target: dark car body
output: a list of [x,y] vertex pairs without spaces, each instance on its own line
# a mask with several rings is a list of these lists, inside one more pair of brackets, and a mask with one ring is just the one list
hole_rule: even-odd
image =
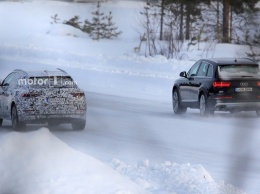
[[62,123],[71,123],[74,130],[75,129],[84,129],[86,120],[86,109],[87,109],[84,91],[80,89],[70,75],[63,70],[59,69],[53,70],[39,70],[33,71],[15,70],[8,75],[0,84],[0,124],[2,124],[3,119],[11,120],[14,129],[25,127],[27,123],[46,123],[51,126],[58,125]]
[[174,84],[172,91],[173,109],[176,114],[180,114],[186,112],[187,108],[195,108],[199,109],[202,116],[214,113],[215,110],[222,111],[236,112],[237,111],[256,111],[259,116],[260,112],[260,69],[258,63],[251,59],[244,58],[242,59],[201,59],[194,64],[187,73],[185,71],[180,73],[181,78],[177,79]]

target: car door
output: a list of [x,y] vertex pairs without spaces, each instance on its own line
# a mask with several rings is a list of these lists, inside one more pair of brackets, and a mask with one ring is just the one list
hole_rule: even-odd
[[179,91],[182,103],[183,102],[189,101],[188,100],[190,95],[189,92],[188,88],[189,84],[189,82],[188,78],[182,78],[180,79],[179,80]]
[[2,101],[3,97],[2,99],[3,92],[2,85],[2,81],[0,84],[0,118],[3,118],[3,111],[2,107],[3,105]]
[[192,94],[193,94],[194,85],[196,80],[195,79],[197,75],[199,67],[201,63],[201,61],[199,61],[195,63],[190,69],[187,74],[187,82],[182,86],[182,90],[186,90],[185,91],[184,95],[185,93],[184,101],[188,102],[192,102],[193,100]]
[[13,90],[17,85],[18,84],[17,81],[18,73],[16,72],[12,72],[14,73],[9,74],[4,80],[1,87],[2,87],[2,93],[1,97],[2,107],[2,112],[3,118],[10,118],[10,110],[13,96],[14,92]]
[[190,82],[192,83],[191,86],[190,90],[191,94],[191,101],[196,102],[198,101],[199,94],[201,85],[206,81],[207,77],[207,73],[209,65],[207,62],[202,61],[197,72],[197,75],[193,77],[194,79]]

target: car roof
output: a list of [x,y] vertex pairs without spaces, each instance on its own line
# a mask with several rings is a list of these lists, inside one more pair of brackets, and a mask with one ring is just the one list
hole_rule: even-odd
[[17,72],[21,72],[27,74],[28,77],[42,77],[49,76],[47,77],[52,76],[69,76],[67,72],[59,68],[51,70],[38,70],[40,69],[32,70],[27,70],[17,69],[13,71]]
[[250,64],[254,65],[258,64],[257,62],[252,59],[248,58],[212,58],[210,59],[201,59],[201,61],[206,61],[212,64],[219,65],[238,64]]

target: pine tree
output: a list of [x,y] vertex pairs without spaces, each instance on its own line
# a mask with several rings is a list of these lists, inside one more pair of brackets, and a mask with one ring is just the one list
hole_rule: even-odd
[[[54,23],[59,23],[57,22],[61,19],[58,18],[58,14],[54,14],[56,15],[50,17],[53,19]],[[52,23],[52,22],[51,21],[51,23]]]
[[70,25],[76,28],[81,29],[81,25],[80,27],[81,22],[80,21],[79,22],[80,18],[79,16],[74,16],[74,17],[67,21],[64,21],[64,24]]
[[87,19],[84,21],[84,24],[81,30],[86,33],[90,34],[93,30],[93,27],[91,22]]
[[85,20],[85,25],[84,23],[83,31],[84,31],[90,34],[90,35],[93,39],[98,40],[105,38],[109,39],[114,38],[118,36],[123,32],[119,31],[118,32],[118,27],[116,27],[114,22],[113,21],[112,11],[111,13],[110,11],[108,16],[107,16],[102,12],[100,10],[101,5],[99,1],[97,4],[97,10],[93,12],[92,11],[93,19],[92,17],[92,22],[90,22],[87,20]]
[[258,0],[230,0],[230,5],[232,6],[232,10],[236,13],[243,13],[247,11],[255,11],[257,10],[255,6],[256,6],[256,4],[260,1]]
[[250,57],[257,61],[260,61],[260,31],[256,30],[256,31],[253,38],[252,39],[248,41],[248,44],[250,48],[250,52],[245,53]]
[[185,38],[186,40],[190,40],[191,37],[190,36],[192,28],[191,25],[194,21],[195,23],[197,19],[197,17],[201,16],[201,11],[198,6],[200,2],[200,0],[195,0],[191,1],[187,0],[184,0],[184,2],[186,9],[186,25],[185,23],[186,29]]
[[229,21],[230,17],[229,19],[230,15],[230,0],[223,0],[223,35],[222,42],[227,43],[230,41],[229,32]]
[[162,40],[165,38],[163,37],[164,31],[164,21],[166,13],[168,8],[171,3],[171,0],[161,0],[157,6],[159,7],[159,14],[158,14],[160,17],[160,38],[158,39]]
[[93,16],[91,24],[89,27],[90,31],[90,36],[95,40],[100,40],[100,39],[105,37],[106,24],[105,21],[106,17],[105,17],[103,12],[100,11],[100,8],[101,6],[99,1],[97,4],[97,10],[93,12],[92,13]]
[[[171,11],[174,12],[175,15],[179,15],[180,19],[179,29],[180,29],[179,35],[179,39],[182,40],[184,40],[184,29],[185,31],[185,39],[188,40],[192,38],[190,36],[193,29],[192,28],[192,23],[196,22],[201,15],[201,8],[200,10],[199,5],[201,2],[205,2],[207,0],[192,0],[194,1],[184,0],[169,0],[168,2],[169,6],[171,6]],[[170,5],[173,3],[178,6],[174,6]],[[169,1],[172,3],[170,4]]]
[[112,12],[109,12],[109,15],[106,17],[107,21],[107,22],[104,29],[104,38],[110,39],[116,37],[122,33],[121,31],[118,31],[118,27],[116,27],[114,22],[112,21],[113,19]]

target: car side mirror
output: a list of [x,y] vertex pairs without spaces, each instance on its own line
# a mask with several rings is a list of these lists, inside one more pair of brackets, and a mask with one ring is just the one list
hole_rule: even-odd
[[179,76],[182,77],[187,78],[187,74],[186,71],[184,71],[180,73]]

